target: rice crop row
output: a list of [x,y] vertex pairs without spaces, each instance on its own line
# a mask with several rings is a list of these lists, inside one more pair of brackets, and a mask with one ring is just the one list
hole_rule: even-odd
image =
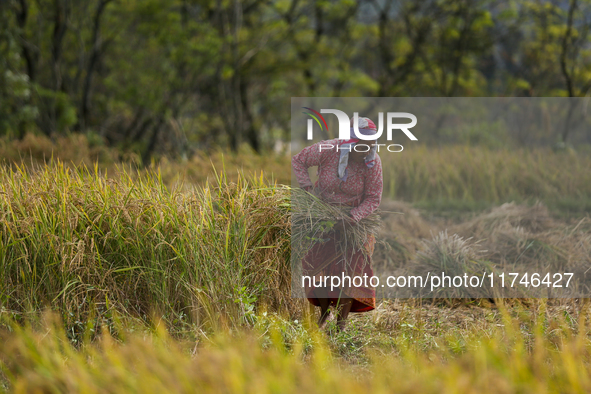
[[383,153],[382,158],[384,173],[384,194],[391,198],[411,202],[453,200],[470,202],[481,201],[496,203],[512,201],[537,200],[552,202],[557,200],[587,202],[585,206],[588,210],[591,197],[591,156],[572,151],[554,152],[548,149],[509,149],[493,150],[479,147],[449,146],[438,148],[419,146],[408,149],[397,155]]
[[[439,206],[454,206],[464,211],[468,208],[501,203],[514,200],[518,202],[540,200],[556,209],[564,210],[591,211],[591,158],[589,147],[578,147],[578,152],[571,149],[557,152],[545,147],[491,149],[479,146],[450,145],[438,147],[430,147],[423,145],[409,145],[400,153],[381,153],[384,170],[384,197],[414,203],[423,203],[435,208]],[[162,158],[157,164],[141,166],[139,159],[132,153],[123,153],[92,143],[83,136],[75,135],[57,138],[55,143],[45,137],[28,134],[22,141],[0,140],[0,158],[12,163],[22,160],[24,165],[32,163],[44,163],[52,157],[61,159],[65,163],[83,164],[92,167],[97,161],[100,168],[115,170],[118,163],[124,163],[135,168],[159,169],[164,184],[170,187],[182,182],[186,185],[206,184],[208,180],[215,181],[215,169],[225,169],[225,175],[230,181],[238,182],[238,172],[249,174],[258,173],[262,170],[280,184],[291,184],[290,157],[284,154],[270,153],[259,155],[244,149],[237,154],[225,154],[221,151],[198,152],[187,160]]]
[[148,320],[154,312],[179,326],[213,324],[240,325],[252,314],[256,304],[280,311],[295,302],[289,296],[290,275],[289,198],[287,189],[270,185],[261,178],[238,177],[238,182],[230,182],[221,174],[216,183],[199,188],[166,189],[159,173],[132,176],[121,170],[113,177],[104,177],[98,169],[74,168],[55,163],[35,170],[0,168],[0,307],[17,315],[38,311],[47,305],[59,311],[75,337],[89,320],[112,319],[114,312]]

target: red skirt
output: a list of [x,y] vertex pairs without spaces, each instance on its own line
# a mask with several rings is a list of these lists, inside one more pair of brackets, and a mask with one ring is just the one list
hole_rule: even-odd
[[[331,305],[336,305],[341,298],[353,298],[351,312],[365,312],[375,309],[375,289],[368,283],[373,275],[373,271],[371,267],[371,258],[375,244],[375,237],[369,237],[364,246],[364,250],[354,250],[350,248],[344,254],[337,246],[337,241],[333,233],[326,242],[316,244],[311,248],[302,261],[303,275],[312,279],[309,281],[305,280],[304,285],[306,296],[313,305],[320,306],[318,298],[329,298]],[[337,276],[341,279],[340,286],[331,289],[331,279],[326,283],[323,278]],[[354,277],[367,278],[364,280],[353,280]],[[351,280],[346,279],[349,276]]]

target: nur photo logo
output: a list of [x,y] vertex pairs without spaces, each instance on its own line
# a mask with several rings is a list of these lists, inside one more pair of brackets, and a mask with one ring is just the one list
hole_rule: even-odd
[[[325,130],[328,134],[328,125],[321,113],[335,114],[337,118],[339,128],[338,139],[343,140],[356,139],[366,141],[377,141],[382,135],[384,131],[384,112],[378,112],[377,133],[370,135],[364,135],[359,129],[359,116],[358,111],[354,113],[352,125],[349,116],[343,111],[336,109],[320,109],[320,112],[308,107],[302,107],[310,112],[302,112],[311,117],[307,122],[307,140],[313,140],[314,121],[317,123],[321,130]],[[418,140],[415,136],[409,129],[413,128],[417,123],[417,118],[414,114],[405,112],[386,112],[386,137],[388,141],[393,141],[393,130],[400,130],[412,141]],[[377,152],[382,147],[386,147],[389,152],[401,152],[404,148],[399,144],[383,144],[373,143],[371,146],[377,146]],[[357,144],[352,148],[356,151],[369,151],[370,145]],[[336,148],[338,151],[340,147],[331,144],[319,144],[319,150]],[[409,119],[410,123],[394,123],[394,119]]]

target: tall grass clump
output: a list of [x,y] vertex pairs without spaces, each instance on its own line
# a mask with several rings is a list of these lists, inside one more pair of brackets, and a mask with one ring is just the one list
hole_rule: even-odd
[[284,311],[294,302],[290,297],[289,195],[285,189],[267,183],[263,178],[238,177],[236,182],[229,182],[222,173],[216,183],[184,191],[167,189],[158,173],[133,175],[121,169],[112,179],[102,176],[97,169],[69,168],[58,162],[32,170],[0,168],[0,210],[1,214],[0,265],[0,306],[16,315],[39,310],[47,306],[59,311],[74,334],[83,329],[86,320],[111,318],[114,313],[146,319],[155,313],[180,327],[183,323],[200,325],[218,322],[232,326],[247,322],[257,305]]

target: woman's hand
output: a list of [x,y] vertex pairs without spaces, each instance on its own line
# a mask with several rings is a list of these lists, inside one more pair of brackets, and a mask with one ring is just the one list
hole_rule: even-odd
[[313,186],[308,186],[302,189],[313,195],[319,198],[320,198],[320,194],[318,190]]

